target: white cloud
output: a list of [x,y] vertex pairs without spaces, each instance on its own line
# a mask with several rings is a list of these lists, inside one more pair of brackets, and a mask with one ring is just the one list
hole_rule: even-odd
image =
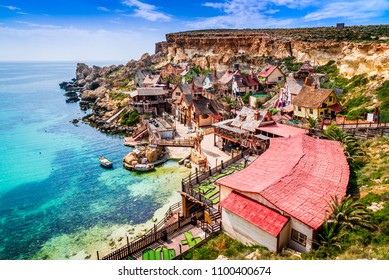
[[275,9],[271,9],[267,10],[263,13],[268,14],[275,14],[279,12],[281,10]]
[[101,7],[97,7],[97,10],[101,11],[108,12],[111,10],[105,7],[99,6]]
[[28,15],[28,13],[24,12],[16,12],[17,14],[24,15]]
[[307,14],[304,18],[305,21],[315,21],[325,19],[336,18],[359,19],[364,19],[377,17],[383,15],[386,10],[389,10],[389,0],[359,0],[354,2],[339,1],[325,4],[318,10],[314,12]]
[[157,7],[137,0],[127,0],[123,2],[123,4],[129,7],[135,7],[134,14],[132,15],[151,21],[155,21],[159,20],[164,21],[168,21],[172,18],[168,15],[157,11]]
[[295,20],[291,18],[285,19],[280,18],[276,19],[269,15],[279,12],[279,10],[273,7],[282,5],[290,7],[295,7],[304,5],[309,1],[305,0],[296,1],[294,0],[266,0],[262,1],[250,0],[226,0],[223,2],[207,2],[203,4],[203,6],[221,10],[223,13],[222,15],[206,18],[201,18],[194,22],[188,24],[189,27],[194,28],[257,28],[280,27],[288,27],[295,24]]
[[16,21],[16,23],[22,24],[26,25],[30,27],[44,29],[57,29],[61,28],[61,26],[51,25],[44,24],[40,24],[24,21]]
[[22,10],[20,8],[13,6],[0,6],[6,8],[13,11],[20,10]]

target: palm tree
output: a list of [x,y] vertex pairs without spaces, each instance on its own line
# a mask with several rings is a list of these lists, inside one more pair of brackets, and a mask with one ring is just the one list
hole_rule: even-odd
[[353,230],[357,225],[365,228],[374,229],[374,227],[370,221],[372,215],[364,205],[348,195],[345,199],[341,200],[336,196],[331,196],[331,200],[328,202],[329,208],[326,212],[328,216],[318,234],[318,244],[326,246],[339,246],[339,242],[342,236],[346,234],[346,230]]
[[231,96],[227,95],[228,96],[225,96],[224,100],[226,104],[226,111],[230,112],[231,111],[231,107],[235,105],[235,102]]
[[331,201],[329,204],[330,210],[327,211],[332,214],[330,214],[327,220],[327,224],[328,223],[336,224],[338,228],[343,229],[352,229],[356,226],[360,226],[368,228],[374,228],[369,222],[372,213],[367,210],[366,206],[356,200],[350,196],[347,196],[342,202],[336,197],[331,197]]
[[359,165],[363,163],[365,159],[366,154],[365,153],[360,146],[356,138],[353,136],[346,134],[343,130],[338,127],[334,125],[330,125],[324,132],[324,134],[327,138],[327,139],[340,142],[343,148],[344,153],[351,168],[355,168],[359,167]]
[[316,121],[318,120],[312,117],[309,117],[308,120],[309,127],[310,129],[314,129],[316,126],[318,121]]

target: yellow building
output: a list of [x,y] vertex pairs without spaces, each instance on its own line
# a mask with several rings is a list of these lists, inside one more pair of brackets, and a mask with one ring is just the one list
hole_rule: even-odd
[[299,93],[292,101],[294,108],[294,116],[304,118],[310,118],[318,119],[324,117],[328,117],[335,118],[336,114],[341,111],[341,107],[339,102],[333,90],[329,89],[325,89],[319,88],[315,85],[311,86],[304,85]]

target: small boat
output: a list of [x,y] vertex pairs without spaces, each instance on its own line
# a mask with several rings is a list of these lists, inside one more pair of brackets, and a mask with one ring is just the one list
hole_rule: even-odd
[[155,169],[154,165],[152,164],[137,164],[135,165],[134,165],[132,169],[135,171],[145,172],[150,171]]
[[106,158],[102,156],[99,158],[100,164],[101,166],[105,168],[112,168],[113,166],[112,162],[110,161]]

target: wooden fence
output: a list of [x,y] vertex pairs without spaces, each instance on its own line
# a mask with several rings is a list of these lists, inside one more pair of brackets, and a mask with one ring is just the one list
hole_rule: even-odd
[[[131,242],[130,243],[127,236],[127,244],[111,253],[103,257],[102,260],[122,260],[127,259],[132,256],[136,252],[142,250],[157,241],[167,239],[167,237],[181,228],[187,225],[192,222],[192,217],[189,217],[185,219],[179,219],[175,222],[167,226],[163,225],[163,226],[156,225],[141,237]],[[192,213],[199,219],[203,216],[203,210]],[[97,257],[99,260],[99,255],[97,251]],[[159,224],[164,224],[162,220]],[[157,228],[160,227],[160,229]]]
[[180,138],[171,140],[163,139],[155,139],[151,140],[151,144],[159,145],[162,146],[181,147],[194,147],[195,139],[193,138]]
[[186,193],[201,202],[202,202],[211,207],[213,206],[213,202],[202,194],[194,191],[193,188],[208,178],[216,174],[220,173],[223,169],[240,160],[253,151],[250,150],[245,150],[240,153],[236,156],[225,162],[221,161],[219,165],[213,168],[209,168],[207,172],[199,172],[197,168],[195,173],[191,174],[187,177],[182,179],[182,192]]

